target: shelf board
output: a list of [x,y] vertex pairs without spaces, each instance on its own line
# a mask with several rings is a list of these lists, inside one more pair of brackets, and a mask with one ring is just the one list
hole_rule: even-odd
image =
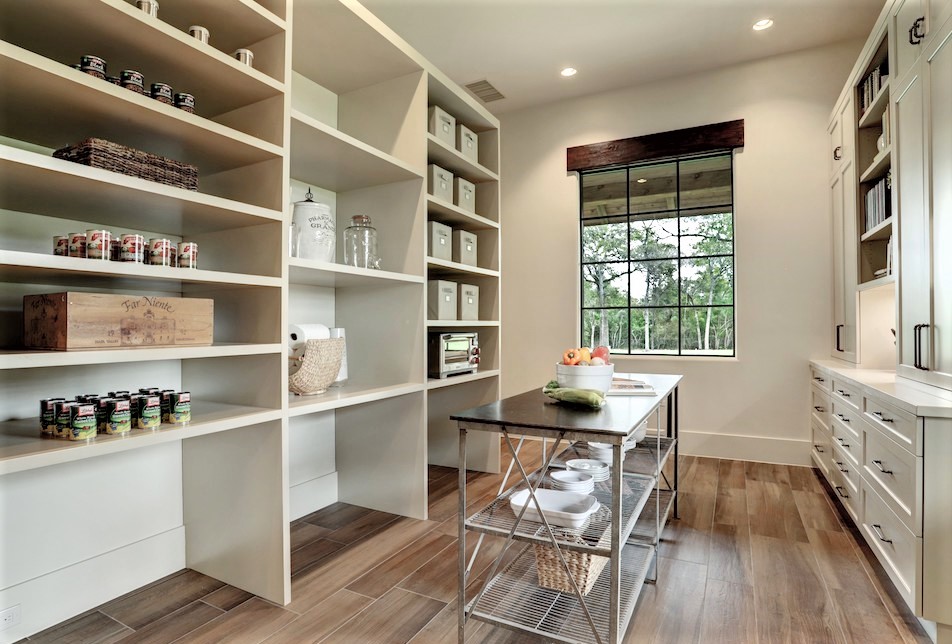
[[[575,594],[570,592],[561,592],[540,587],[533,548],[525,548],[513,561],[487,583],[487,589],[476,607],[470,599],[466,611],[475,619],[504,627],[527,631],[555,641],[591,643],[608,641],[608,627],[611,615],[610,604],[611,573],[607,565],[584,600],[599,634],[596,638]],[[621,549],[621,561],[619,633],[625,632],[654,556],[655,548],[648,546],[628,544]]]
[[119,288],[132,290],[181,291],[184,284],[203,284],[236,286],[281,288],[282,284],[281,278],[221,272],[197,269],[188,269],[68,257],[4,250],[0,250],[0,280],[25,284],[53,284],[61,286],[98,288]]
[[157,430],[133,430],[125,435],[100,435],[88,441],[75,441],[41,437],[39,433],[39,418],[10,420],[0,423],[0,475],[71,462],[229,430],[237,428],[281,419],[282,410],[242,406],[192,399],[192,422],[184,426],[164,424]]
[[462,123],[477,133],[500,128],[498,119],[475,99],[463,90],[439,70],[431,69],[428,73],[428,104],[439,106],[457,119],[457,123]]
[[[658,535],[662,533],[670,517],[673,503],[677,493],[675,490],[655,489],[651,493],[637,522],[629,538],[645,544],[657,545],[659,539]],[[658,523],[659,510],[661,519]]]
[[334,192],[344,192],[355,189],[413,179],[421,179],[423,175],[404,162],[297,110],[292,110],[290,134],[291,146],[291,176],[303,182],[318,186]]
[[498,174],[465,157],[458,151],[430,133],[427,133],[427,147],[428,163],[433,163],[451,172],[456,176],[460,176],[469,181],[476,183],[499,180]]
[[93,136],[198,166],[199,177],[283,157],[283,148],[112,84],[5,42],[0,42],[0,75],[4,80],[4,99],[0,105],[0,134],[53,149],[76,143]]
[[890,165],[890,160],[891,146],[887,145],[884,150],[878,153],[866,170],[863,173],[860,178],[860,182],[865,182],[877,180],[884,176]]
[[459,275],[459,276],[474,275],[499,278],[500,273],[496,270],[492,270],[431,257],[427,257],[427,267],[429,272],[435,274],[442,276]]
[[257,355],[280,354],[283,348],[283,344],[258,344],[216,343],[209,346],[108,349],[71,350],[67,351],[41,350],[0,350],[0,369],[40,368],[94,365],[118,363],[228,357]]
[[[76,64],[95,42],[94,53],[106,60],[108,73],[117,77],[121,68],[132,68],[144,73],[147,85],[157,80],[171,85],[175,90],[195,94],[198,114],[215,116],[283,94],[285,84],[231,58],[230,52],[284,31],[284,22],[263,10],[253,11],[250,3],[227,0],[228,8],[208,0],[197,2],[162,4],[158,21],[124,0],[87,0],[62,3],[49,0],[36,0],[29,2],[7,2],[0,11],[0,38],[14,44],[22,44],[52,60],[64,64]],[[187,27],[197,24],[211,28],[211,43],[225,50],[202,43],[187,33]],[[228,40],[240,43],[229,49]],[[226,32],[223,21],[227,19],[230,23]]]
[[858,121],[858,129],[862,129],[881,125],[884,112],[889,101],[889,80],[881,87],[879,92]]
[[353,383],[349,382],[340,387],[331,387],[325,393],[313,396],[304,396],[290,395],[289,400],[289,417],[293,417],[322,412],[378,401],[423,391],[424,387],[423,383],[403,383],[388,385],[375,385],[363,383]]
[[491,369],[455,376],[451,376],[442,379],[430,378],[427,382],[427,390],[436,390],[452,386],[489,378],[497,377],[500,373],[500,369]]
[[889,238],[892,234],[892,226],[893,218],[890,216],[876,226],[865,233],[861,236],[860,241],[862,242],[874,240],[884,240]]
[[297,258],[289,258],[289,283],[294,284],[335,288],[370,286],[379,286],[389,281],[401,283],[413,283],[420,284],[424,283],[424,278],[419,276],[380,270],[359,268],[340,264]]
[[431,219],[447,225],[462,227],[470,231],[492,229],[499,230],[499,223],[463,209],[456,205],[432,195],[427,195],[427,210]]
[[455,320],[427,320],[426,324],[428,328],[456,328],[479,327],[500,327],[499,321],[487,321],[479,320],[475,321]]
[[176,236],[186,236],[283,220],[283,212],[242,203],[87,166],[0,144],[0,208],[9,210],[97,223],[103,226],[136,229],[143,227],[159,232]]
[[894,284],[896,280],[895,272],[884,276],[873,279],[869,281],[858,284],[857,289],[859,292],[875,289],[884,286]]

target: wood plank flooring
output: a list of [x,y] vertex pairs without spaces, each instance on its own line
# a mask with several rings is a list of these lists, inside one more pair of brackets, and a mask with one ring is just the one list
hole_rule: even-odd
[[[658,583],[644,587],[626,643],[739,643],[805,642],[926,644],[929,640],[895,592],[868,548],[837,512],[824,485],[810,468],[691,457],[681,458],[680,518],[668,524],[659,548]],[[337,503],[291,524],[292,603],[280,607],[190,570],[183,570],[23,641],[47,643],[185,643],[294,644],[315,642],[350,644],[443,644],[456,641],[457,470],[434,466],[429,469],[430,520],[420,521]],[[466,641],[485,644],[527,644],[538,639],[471,621]],[[494,497],[501,477],[469,472],[468,501],[473,510]],[[503,541],[487,537],[474,566],[472,589],[482,584]],[[527,441],[525,451],[535,463],[540,459],[540,443]],[[470,553],[476,538],[466,541]]]

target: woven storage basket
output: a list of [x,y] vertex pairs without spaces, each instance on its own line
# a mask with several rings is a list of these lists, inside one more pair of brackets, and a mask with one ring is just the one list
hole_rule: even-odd
[[336,338],[332,339],[313,339],[306,342],[301,368],[295,373],[289,376],[289,390],[293,393],[301,395],[312,395],[324,393],[337,377],[341,366],[345,345],[345,338]]
[[56,150],[53,154],[54,157],[93,167],[107,170],[163,184],[195,191],[199,188],[197,167],[170,159],[138,150],[97,138],[89,138],[75,145]]
[[[534,544],[534,550],[539,586],[575,595],[569,576],[553,546]],[[583,595],[588,595],[610,558],[602,556],[562,548],[561,551],[576,582]],[[553,527],[556,538],[563,542],[573,542],[579,544],[591,544],[591,538],[582,538],[577,530],[562,530]],[[605,529],[598,540],[597,547],[609,548],[611,541],[611,530]],[[603,505],[593,518],[605,510]]]

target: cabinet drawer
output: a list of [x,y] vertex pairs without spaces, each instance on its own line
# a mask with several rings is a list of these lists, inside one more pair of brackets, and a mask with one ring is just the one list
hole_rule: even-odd
[[861,525],[861,516],[859,513],[862,509],[859,496],[855,492],[850,489],[849,485],[845,480],[841,472],[833,467],[830,472],[829,481],[834,490],[836,497],[847,511],[856,526]]
[[831,439],[828,431],[815,420],[811,423],[812,435],[812,443],[811,452],[813,459],[824,475],[829,479],[829,472],[831,460],[832,448],[830,443]]
[[840,476],[843,482],[847,488],[852,498],[858,498],[861,484],[860,477],[860,466],[853,462],[852,458],[846,454],[845,450],[841,449],[834,443],[832,446],[832,460],[833,466]]
[[842,451],[851,462],[854,467],[859,468],[864,462],[863,437],[857,437],[852,428],[845,424],[839,419],[834,417],[831,426],[832,443],[833,447]]
[[815,386],[828,393],[832,391],[832,378],[826,373],[820,370],[815,367],[811,367],[811,378]]
[[914,454],[921,455],[921,435],[919,423],[917,417],[876,398],[865,396],[864,401],[864,417],[872,426],[877,428],[890,438]]
[[865,475],[882,499],[913,534],[921,536],[921,525],[919,509],[922,502],[922,458],[915,456],[894,443],[876,430],[871,429],[867,434],[864,468]]
[[847,405],[855,411],[859,411],[862,401],[862,397],[858,388],[840,379],[834,378],[832,382],[832,394],[834,403],[838,401]]
[[870,484],[864,481],[862,498],[863,502],[863,521],[861,530],[866,540],[890,577],[911,608],[918,614],[916,596],[917,580],[920,568],[921,554],[921,540],[908,530],[879,496]]
[[831,408],[830,397],[828,391],[820,388],[815,383],[811,388],[811,397],[812,417],[821,423],[824,427],[829,428],[830,408]]

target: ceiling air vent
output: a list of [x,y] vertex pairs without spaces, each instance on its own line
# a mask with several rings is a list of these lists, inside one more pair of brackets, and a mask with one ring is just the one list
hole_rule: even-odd
[[487,103],[505,98],[493,85],[486,80],[480,80],[466,85],[465,87],[478,98],[485,103]]

